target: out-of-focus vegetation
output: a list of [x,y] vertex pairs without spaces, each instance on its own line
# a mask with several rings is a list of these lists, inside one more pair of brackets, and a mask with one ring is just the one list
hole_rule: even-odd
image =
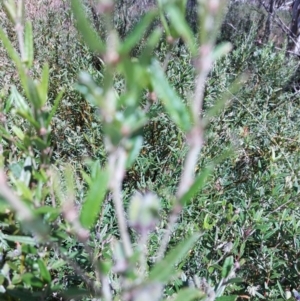
[[[168,1],[152,18],[150,6],[143,6],[144,1],[117,1],[113,12],[110,1],[99,1],[99,7],[92,1],[85,1],[85,10],[80,11],[73,0],[73,12],[69,1],[48,1],[27,1],[25,7],[27,20],[32,20],[33,62],[31,56],[29,24],[26,28],[23,62],[18,58],[20,43],[15,24],[5,15],[3,3],[0,12],[1,41],[0,46],[0,153],[2,172],[0,176],[0,300],[149,300],[225,300],[247,299],[286,300],[293,289],[299,289],[300,262],[299,151],[300,108],[299,95],[298,58],[286,53],[287,38],[274,22],[270,34],[264,34],[267,15],[262,8],[245,3],[229,3],[216,40],[219,45],[226,41],[232,43],[232,52],[215,60],[204,83],[203,114],[199,128],[204,129],[204,145],[193,169],[197,180],[183,196],[178,197],[179,186],[193,135],[190,131],[197,123],[192,110],[197,72],[203,71],[195,58],[195,48],[210,41],[202,26],[200,9],[200,29],[196,26],[195,1],[189,1],[186,13],[180,1]],[[94,29],[102,39],[103,44],[88,36],[87,25],[79,18],[85,12]],[[168,237],[167,256],[159,263],[157,257],[162,248],[169,224],[173,226],[172,234]],[[122,229],[117,199],[124,205],[126,224]],[[6,35],[18,52],[9,59]],[[123,230],[128,232],[133,252],[126,250]],[[150,12],[137,31],[133,31],[144,12]],[[287,25],[290,21],[289,11],[278,12]],[[172,13],[182,18],[176,27]],[[189,17],[190,30],[184,20],[184,15]],[[78,34],[75,24],[87,35]],[[23,21],[13,16],[12,20],[17,23]],[[91,46],[100,51],[91,52]],[[208,2],[200,1],[203,8]],[[37,84],[34,79],[43,79]]]

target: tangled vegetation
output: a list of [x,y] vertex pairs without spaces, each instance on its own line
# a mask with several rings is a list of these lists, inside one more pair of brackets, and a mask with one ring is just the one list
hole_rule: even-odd
[[300,261],[299,152],[300,107],[299,98],[298,58],[286,54],[287,42],[276,27],[267,41],[261,41],[262,12],[247,3],[230,3],[215,0],[216,7],[210,7],[210,1],[199,1],[199,33],[192,31],[193,23],[185,21],[186,11],[182,1],[162,1],[158,11],[154,7],[138,22],[123,29],[122,17],[112,11],[111,0],[99,1],[97,16],[89,3],[78,1],[40,1],[34,5],[26,4],[27,20],[35,21],[24,23],[22,3],[9,0],[2,4],[0,12],[0,235],[0,300],[179,300],[231,301],[239,299],[293,300],[292,290],[299,290]]

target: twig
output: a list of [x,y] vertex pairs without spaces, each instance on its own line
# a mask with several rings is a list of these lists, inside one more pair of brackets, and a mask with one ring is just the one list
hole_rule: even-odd
[[111,181],[110,185],[113,196],[114,207],[115,207],[119,229],[124,248],[125,253],[127,258],[131,257],[133,253],[130,239],[127,226],[124,207],[123,208],[122,191],[122,182],[124,177],[125,171],[126,158],[127,154],[123,147],[119,147],[110,154],[108,159],[109,163],[109,167],[111,168]]
[[[199,56],[197,66],[198,74],[196,78],[196,82],[194,94],[194,98],[191,104],[191,108],[193,116],[194,125],[187,136],[187,141],[189,146],[189,150],[186,157],[176,195],[175,205],[169,217],[168,226],[162,239],[160,247],[157,253],[156,260],[160,260],[163,256],[166,250],[170,237],[183,206],[180,201],[183,196],[190,188],[194,181],[195,171],[195,167],[197,163],[199,154],[202,148],[203,144],[202,110],[206,79],[212,67],[213,61],[213,49],[215,41],[214,37],[209,37],[209,32],[213,33],[215,29],[216,24],[207,22],[211,27],[207,29],[207,34],[205,42],[201,46],[199,50]],[[202,5],[207,5],[206,9],[208,14],[204,17],[211,19],[221,7],[221,2],[216,1],[215,6],[211,7],[208,3]]]

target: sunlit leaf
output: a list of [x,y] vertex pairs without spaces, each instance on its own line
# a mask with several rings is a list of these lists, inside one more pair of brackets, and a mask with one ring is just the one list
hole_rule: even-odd
[[38,260],[38,264],[42,278],[48,283],[52,282],[51,281],[51,276],[43,260],[39,259]]
[[46,64],[44,64],[42,72],[41,80],[39,84],[37,86],[38,91],[40,100],[41,102],[41,106],[44,106],[46,103],[48,95],[49,76],[49,66],[47,62]]
[[23,60],[27,67],[27,68],[31,68],[32,66],[34,54],[33,47],[33,41],[32,26],[31,22],[27,21],[25,26],[25,30],[24,49],[24,56]]
[[222,270],[222,278],[224,278],[224,279],[228,277],[234,266],[234,261],[233,256],[230,256],[226,258],[223,265]]
[[[187,289],[182,289],[179,291],[174,299],[171,300],[175,301],[185,301],[200,300],[205,297],[205,294],[198,289],[194,288],[185,288]],[[168,299],[164,299],[164,301],[170,300]]]
[[169,281],[169,280],[173,275],[175,268],[175,264],[179,262],[188,252],[194,245],[199,238],[201,236],[198,234],[194,234],[194,235],[189,238],[190,239],[185,240],[180,243],[170,251],[169,252],[164,259],[159,262],[157,262],[153,269],[150,272],[149,279],[152,281],[163,282],[165,283]]
[[108,183],[109,178],[107,170],[99,170],[97,175],[95,179],[94,178],[88,190],[87,196],[82,206],[82,209],[80,215],[80,220],[83,227],[88,228],[94,225],[99,215],[104,198],[106,194]]
[[184,194],[180,200],[180,203],[183,205],[189,204],[188,203],[194,195],[202,189],[206,183],[207,179],[211,174],[213,170],[213,166],[208,166],[204,168],[203,168],[199,175],[196,178],[194,182],[187,192]]
[[168,15],[170,19],[172,27],[175,31],[178,36],[178,37],[182,37],[189,47],[192,53],[192,55],[196,55],[197,49],[193,33],[186,20],[185,17],[179,9],[179,8],[171,4],[168,8]]
[[217,301],[235,301],[240,297],[237,295],[231,295],[229,296],[222,296],[215,299]]
[[152,87],[153,89],[161,100],[167,111],[170,117],[179,127],[181,129],[186,132],[191,128],[191,121],[189,112],[186,106],[177,94],[173,88],[172,88],[167,80],[164,72],[158,61],[153,61],[153,62],[150,68],[151,76]]
[[128,54],[132,49],[141,39],[144,36],[147,29],[157,14],[154,10],[151,12],[147,13],[142,19],[136,26],[134,29],[125,40],[121,47],[119,51],[120,54]]

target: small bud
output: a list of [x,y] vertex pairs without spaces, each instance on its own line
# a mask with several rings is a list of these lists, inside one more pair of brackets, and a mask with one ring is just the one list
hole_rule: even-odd
[[148,94],[148,98],[152,103],[156,103],[157,101],[157,97],[156,93],[152,91],[153,92],[149,92]]
[[47,133],[47,129],[43,127],[41,129],[40,127],[39,133],[41,136],[45,136]]
[[104,56],[104,60],[106,63],[114,66],[118,64],[120,60],[120,58],[119,54],[115,51],[107,51],[105,55]]
[[173,43],[174,45],[175,39],[171,36],[167,36],[167,40],[166,38],[168,44],[172,45]]

